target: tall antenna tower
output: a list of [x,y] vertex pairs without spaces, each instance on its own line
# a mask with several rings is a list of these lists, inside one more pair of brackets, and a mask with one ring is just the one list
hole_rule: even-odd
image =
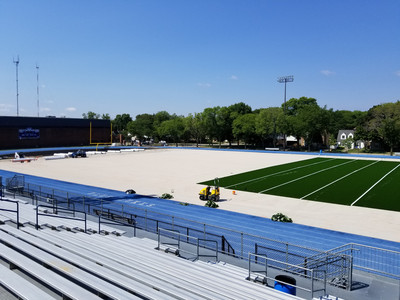
[[19,58],[19,54],[17,57],[17,60],[13,59],[13,63],[15,64],[16,68],[16,92],[17,108],[17,116],[19,116],[19,96],[18,79],[18,72]]
[[39,118],[39,67],[36,62],[37,78],[37,115]]

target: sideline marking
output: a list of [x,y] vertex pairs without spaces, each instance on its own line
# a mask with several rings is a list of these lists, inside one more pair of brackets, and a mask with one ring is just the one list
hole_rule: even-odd
[[365,192],[350,205],[351,206],[352,206],[357,202],[372,189],[381,181],[392,172],[400,166],[400,164],[398,164],[398,165],[386,174],[373,185]]
[[332,158],[334,159],[329,158],[325,160],[323,160],[323,161],[305,165],[303,166],[301,166],[290,169],[285,170],[259,177],[255,178],[245,181],[234,184],[225,187],[223,188],[228,188],[246,183],[257,180],[259,180],[282,173],[310,166],[318,164],[323,163],[334,160],[336,160],[339,158]]
[[326,169],[320,170],[316,172],[309,174],[303,176],[292,180],[278,185],[267,189],[259,192],[257,193],[263,193],[263,192],[271,190],[279,187],[305,178],[328,170],[334,168],[338,167],[345,164],[351,163],[356,161],[358,160],[350,160],[350,161],[337,165],[330,167]]
[[362,170],[363,169],[368,167],[380,161],[376,161],[372,163],[354,171],[346,175],[341,177],[342,178],[337,179],[330,183],[310,193],[306,195],[299,199],[303,199],[325,188],[347,177],[357,172]]

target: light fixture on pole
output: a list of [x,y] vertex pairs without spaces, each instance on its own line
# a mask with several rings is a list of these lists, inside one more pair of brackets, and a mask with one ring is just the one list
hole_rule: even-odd
[[18,80],[18,70],[19,60],[19,56],[17,56],[17,60],[13,59],[13,62],[16,66],[16,92],[17,108],[17,116],[19,116],[19,97]]
[[[288,76],[278,77],[278,80],[276,80],[280,83],[284,83],[285,84],[284,89],[284,115],[286,115],[286,83],[288,82],[292,82],[294,81],[294,77],[295,76],[292,75]],[[283,134],[284,139],[283,146],[284,144],[284,149],[286,149],[286,133]]]
[[279,77],[277,81],[280,83],[285,83],[284,90],[284,111],[286,114],[286,83],[289,82],[293,82],[294,80],[294,76],[292,75],[288,76]]
[[39,118],[39,67],[36,63],[37,77],[36,75],[37,83],[37,115]]

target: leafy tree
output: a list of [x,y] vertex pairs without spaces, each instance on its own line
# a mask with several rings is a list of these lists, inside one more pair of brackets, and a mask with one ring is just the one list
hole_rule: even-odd
[[127,127],[128,123],[132,121],[132,119],[129,114],[125,114],[125,113],[121,115],[118,114],[114,120],[112,121],[113,125],[113,129],[116,133],[120,134],[126,134],[127,132]]
[[85,113],[82,114],[83,119],[100,119],[100,115],[94,112],[90,111],[87,114]]
[[[286,112],[284,112],[288,115],[297,115],[299,110],[305,108],[314,106],[318,106],[317,101],[315,98],[301,97],[299,98],[293,98],[289,99],[286,103]],[[282,109],[284,109],[284,104],[282,104]]]
[[159,136],[166,139],[176,143],[177,147],[179,142],[183,136],[185,128],[184,122],[184,118],[182,117],[176,117],[176,118],[162,122],[160,126],[158,128],[158,132]]
[[212,146],[214,138],[215,139],[217,139],[218,135],[218,127],[216,118],[217,112],[220,108],[218,105],[217,107],[209,108],[205,108],[202,113],[202,117],[205,130],[205,133],[211,144]]
[[332,113],[332,124],[331,133],[333,134],[337,134],[339,130],[353,130],[358,126],[360,126],[363,122],[365,116],[366,116],[367,112],[358,111],[338,110],[333,112]]
[[195,113],[194,115],[190,114],[185,118],[185,131],[189,133],[192,138],[195,139],[196,143],[196,147],[198,147],[200,142],[204,138],[205,134],[205,129],[204,124],[201,113]]
[[221,147],[221,143],[226,140],[228,140],[230,145],[233,138],[232,129],[232,124],[233,120],[231,116],[231,110],[227,107],[217,107],[215,119],[216,117],[216,125],[217,139],[219,142],[219,147]]
[[252,108],[248,105],[243,102],[239,102],[229,106],[228,109],[229,109],[231,113],[231,117],[233,120],[240,115],[243,115],[248,114],[252,112]]
[[302,97],[298,99],[292,98],[287,103],[287,115],[285,119],[285,129],[286,133],[295,136],[299,142],[301,137],[303,136],[310,151],[311,146],[314,141],[320,141],[324,133],[328,128],[326,117],[327,113],[326,108],[322,109],[318,106],[316,99],[310,98]]
[[255,127],[256,125],[256,133],[260,136],[263,141],[272,135],[273,144],[274,148],[276,145],[276,141],[278,133],[282,132],[283,112],[282,108],[276,107],[269,107],[271,108],[261,109],[256,116]]
[[354,138],[350,138],[352,137],[348,138],[342,141],[341,143],[344,147],[347,150],[351,149],[354,142]]
[[247,144],[253,143],[256,139],[256,115],[251,113],[246,114],[238,116],[233,122],[233,133],[235,137],[239,140],[241,139],[245,141],[245,149]]
[[[252,108],[248,105],[243,102],[239,102],[229,106],[228,108],[230,112],[230,120],[229,118],[230,125],[233,131],[233,121],[238,117],[245,114],[252,113]],[[232,135],[230,139],[227,140],[229,140],[229,144],[231,147],[231,139],[233,139],[234,135],[232,130]],[[239,145],[239,140],[237,140],[237,144]]]
[[109,114],[107,112],[106,114],[102,114],[102,115],[101,119],[106,120],[110,120],[111,118]]
[[[393,149],[400,141],[400,100],[395,103],[387,103],[375,106],[370,109],[367,116],[364,131],[370,131],[369,137],[376,137],[383,141],[390,149],[390,154],[393,155]],[[358,130],[356,134],[360,135],[361,130]]]
[[154,121],[154,115],[150,114],[141,114],[136,116],[135,120],[128,123],[127,129],[132,135],[136,135],[138,139],[143,140],[144,137],[153,137],[154,133],[154,129],[153,125]]
[[172,115],[170,114],[166,111],[159,111],[161,112],[157,112],[154,116],[154,120],[153,125],[154,131],[153,136],[158,138],[160,140],[161,138],[158,133],[159,132],[158,128],[159,128],[162,122],[173,119],[173,118],[178,117],[174,114]]
[[161,112],[157,112],[154,116],[154,127],[157,128],[163,122],[172,119],[173,117],[177,117],[175,115],[171,115],[166,111],[159,111]]

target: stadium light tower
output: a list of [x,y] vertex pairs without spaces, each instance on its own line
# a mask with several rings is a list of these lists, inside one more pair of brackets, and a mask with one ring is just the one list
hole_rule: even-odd
[[37,115],[39,118],[39,67],[36,63],[36,68],[37,74],[36,72],[37,77],[36,75],[37,83]]
[[19,116],[19,97],[18,80],[18,70],[19,60],[19,56],[17,56],[17,60],[13,59],[13,63],[15,64],[16,68],[16,92],[17,108],[17,116]]
[[277,81],[280,83],[284,83],[285,84],[284,89],[284,113],[286,113],[286,83],[289,82],[293,82],[294,80],[294,76],[292,75],[288,76],[279,77]]

